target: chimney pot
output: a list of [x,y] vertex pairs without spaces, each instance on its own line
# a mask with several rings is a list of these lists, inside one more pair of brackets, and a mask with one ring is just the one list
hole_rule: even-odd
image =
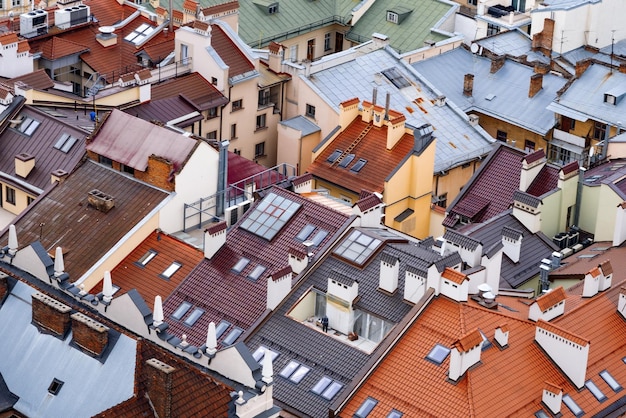
[[61,337],[66,335],[70,327],[70,307],[58,301],[40,293],[36,293],[32,295],[32,320],[38,325],[48,330]]
[[465,74],[464,79],[464,83],[463,92],[464,96],[471,97],[473,93],[473,85],[474,75],[472,74]]
[[505,56],[501,55],[499,56],[495,56],[495,57],[491,59],[491,63],[490,72],[492,74],[496,73],[499,69],[503,67],[505,63]]
[[531,98],[535,96],[542,88],[543,74],[539,73],[536,73],[531,76],[528,96]]

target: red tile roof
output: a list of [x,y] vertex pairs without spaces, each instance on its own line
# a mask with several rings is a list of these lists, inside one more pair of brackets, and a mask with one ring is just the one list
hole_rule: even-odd
[[85,52],[89,50],[87,46],[59,37],[53,37],[53,38],[43,43],[41,47],[42,58],[49,60],[56,60],[68,56]]
[[6,32],[2,34],[0,34],[0,44],[5,46],[13,44],[19,42],[19,39],[16,32]]
[[228,102],[228,99],[212,84],[198,73],[196,72],[169,80],[164,82],[152,85],[151,96],[151,100],[155,101],[175,97],[181,97],[200,110],[204,110],[222,105]]
[[545,153],[543,149],[540,149],[527,155],[524,158],[529,164],[539,160],[545,157]]
[[219,25],[213,23],[211,34],[211,45],[229,68],[229,78],[246,73],[255,69],[254,65]]
[[13,91],[16,82],[23,82],[24,84],[33,88],[43,90],[54,87],[54,83],[50,77],[47,74],[44,69],[40,69],[33,72],[16,77],[2,82],[2,84],[7,86]]
[[544,294],[536,299],[536,303],[542,312],[553,306],[566,299],[566,294],[564,288],[561,286]]
[[483,341],[482,335],[477,328],[463,336],[453,344],[460,352],[466,352],[475,347]]
[[227,11],[234,10],[239,8],[239,4],[238,0],[234,0],[236,1],[225,2],[217,5],[204,8],[202,11],[204,15],[208,15],[222,13]]
[[538,174],[525,192],[529,194],[538,197],[557,188],[559,176],[559,168],[549,165],[545,165]]
[[[413,135],[405,133],[391,150],[386,149],[387,139],[387,126],[377,127],[370,123],[363,122],[360,115],[327,146],[308,168],[308,172],[312,173],[315,177],[335,184],[358,194],[363,189],[383,193],[386,179],[413,150],[414,142]],[[361,134],[366,134],[350,152],[356,155],[353,161],[346,169],[327,162],[328,157],[336,150],[346,151]],[[350,171],[350,167],[361,158],[368,161],[358,173]]]
[[460,284],[464,281],[469,279],[468,276],[458,271],[448,267],[447,266],[442,274],[442,278],[448,279],[449,280],[455,283]]

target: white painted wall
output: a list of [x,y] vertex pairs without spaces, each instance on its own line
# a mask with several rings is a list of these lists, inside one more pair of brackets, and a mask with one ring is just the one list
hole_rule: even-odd
[[589,348],[589,342],[584,347],[543,328],[539,324],[536,329],[535,339],[538,343],[548,355],[579,389],[584,386],[587,367]]

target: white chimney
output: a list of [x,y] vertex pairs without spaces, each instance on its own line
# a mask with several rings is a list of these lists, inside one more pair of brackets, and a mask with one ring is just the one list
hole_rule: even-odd
[[211,259],[225,243],[227,234],[226,232],[227,228],[226,220],[213,225],[205,230],[204,239],[204,254],[207,259]]
[[525,192],[545,165],[547,160],[543,149],[540,149],[527,155],[522,160],[522,167],[520,175],[520,184],[519,189]]
[[598,293],[599,289],[600,280],[604,281],[602,277],[602,271],[597,267],[595,267],[589,271],[585,274],[584,281],[582,296],[585,297],[593,297]]
[[586,339],[571,333],[546,321],[538,319],[535,335],[535,340],[547,354],[574,384],[578,389],[582,389],[585,383],[590,341]]
[[502,324],[495,329],[494,338],[497,344],[500,348],[504,348],[508,347],[509,329],[507,324]]
[[359,216],[361,221],[360,225],[363,227],[371,227],[375,228],[380,227],[384,213],[384,205],[382,201],[382,195],[376,194],[372,194],[365,197],[356,202],[353,207],[353,214]]
[[274,310],[287,294],[291,291],[292,271],[291,266],[286,266],[273,274],[267,278],[267,303],[266,305],[267,309]]
[[380,289],[389,293],[394,293],[398,286],[399,262],[398,258],[387,253],[382,252],[381,257],[380,268],[379,287]]
[[110,271],[105,271],[104,273],[103,286],[103,296],[102,300],[106,303],[110,303],[112,299],[113,293],[112,279],[111,276]]
[[409,265],[406,269],[405,275],[405,279],[404,300],[414,303],[416,303],[424,296],[426,289],[426,280],[427,272],[422,272],[415,267]]
[[514,192],[513,199],[513,207],[512,214],[517,219],[533,234],[539,232],[541,229],[541,208],[543,203],[541,199],[526,193],[518,190]]
[[298,194],[310,193],[312,191],[313,181],[313,177],[311,173],[307,173],[292,180],[292,184],[294,189],[294,192]]
[[536,299],[535,302],[530,305],[528,316],[529,320],[536,321],[541,320],[548,321],[564,313],[566,294],[564,288],[561,286],[557,288],[549,291]]
[[289,257],[288,262],[291,268],[293,273],[299,274],[307,267],[309,258],[307,253],[305,251],[301,251],[295,248],[291,247],[289,250]]
[[626,287],[621,287],[620,290],[618,302],[618,311],[626,320]]
[[162,299],[160,295],[155,296],[155,297],[153,313],[153,326],[156,327],[160,326],[163,322],[164,318],[162,303]]
[[483,340],[482,335],[478,329],[475,329],[462,337],[453,344],[450,355],[450,367],[448,376],[450,380],[457,382],[469,368],[480,362],[481,349]]
[[548,408],[553,415],[560,415],[561,404],[562,402],[563,389],[556,385],[546,381],[543,388],[542,395],[542,401]]
[[62,249],[61,247],[56,247],[55,251],[54,268],[54,276],[58,278],[59,277],[64,274],[64,263]]
[[502,237],[503,251],[505,255],[515,263],[519,262],[520,258],[521,250],[521,245],[523,237],[523,233],[515,229],[506,226],[502,228]]
[[442,273],[441,278],[440,293],[458,302],[464,301],[468,301],[469,280],[468,276],[460,272],[449,267],[446,267]]
[[215,324],[214,322],[210,322],[208,326],[207,336],[206,343],[205,354],[210,357],[214,356],[217,350],[217,342]]
[[609,260],[605,260],[605,261],[598,265],[602,273],[602,278],[599,284],[599,291],[604,291],[611,287],[613,272],[612,266]]
[[621,245],[626,239],[626,201],[617,205],[617,208],[615,218],[615,226],[613,236],[613,240],[612,245],[617,246]]
[[17,235],[15,226],[12,223],[9,227],[8,246],[9,250],[8,252],[10,257],[13,257],[17,253],[18,245]]

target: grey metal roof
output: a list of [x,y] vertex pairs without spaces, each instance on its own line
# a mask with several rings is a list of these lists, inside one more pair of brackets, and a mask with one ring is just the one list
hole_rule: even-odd
[[[411,64],[418,72],[465,112],[476,111],[510,123],[544,136],[555,124],[554,113],[545,109],[556,97],[558,92],[568,81],[564,78],[550,73],[543,76],[542,89],[532,98],[528,97],[530,79],[534,72],[534,68],[508,60],[495,74],[490,74],[491,60],[481,56],[475,55],[463,48],[458,48],[428,59]],[[469,73],[474,75],[472,98],[463,95],[464,76]]]
[[[284,301],[258,329],[252,331],[251,335],[246,341],[252,352],[263,345],[279,353],[273,364],[275,374],[274,399],[282,405],[286,405],[288,411],[295,411],[299,416],[322,417],[327,415],[330,404],[345,395],[345,388],[361,370],[371,358],[381,355],[381,345],[370,354],[290,318],[287,314],[300,298],[313,287],[322,290],[326,289],[328,280],[336,271],[359,281],[359,297],[356,308],[398,324],[412,308],[411,304],[403,302],[404,278],[406,270],[418,260],[427,260],[429,264],[442,258],[437,252],[415,243],[391,243],[387,241],[383,245],[383,249],[375,255],[361,268],[344,262],[332,255],[327,256],[311,273],[302,279]],[[381,257],[383,250],[386,256],[398,257],[399,261],[398,290],[392,295],[379,291],[379,280]],[[330,402],[310,390],[322,376],[327,376],[342,383],[344,387]],[[309,372],[298,385],[280,376],[280,371],[292,360],[311,368]],[[368,233],[367,228],[359,229]]]
[[626,75],[599,64],[592,64],[587,69],[560,97],[551,103],[548,109],[554,112],[579,120],[585,121],[589,119],[609,124],[614,126],[626,123],[626,100],[621,100],[615,105],[604,102],[604,94],[623,87],[626,83]]
[[[20,397],[13,407],[18,411],[30,417],[90,417],[132,397],[134,390],[137,342],[122,334],[113,347],[106,361],[102,363],[77,349],[70,346],[71,333],[63,340],[50,335],[40,333],[35,326],[31,324],[31,295],[37,291],[31,287],[18,281],[0,309],[0,355],[0,371],[10,391]],[[48,388],[55,377],[64,383],[58,394],[54,396],[48,393]]]
[[602,0],[545,0],[541,2],[542,6],[543,7],[532,10],[531,12],[542,12],[560,10],[568,10],[576,8],[585,5],[589,4],[593,4],[602,2]]
[[[301,79],[323,98],[330,107],[337,109],[341,102],[357,97],[362,100],[372,100],[373,88],[377,88],[377,103],[384,106],[386,94],[390,93],[390,108],[402,112],[406,118],[406,124],[416,128],[430,122],[434,130],[434,135],[437,139],[435,157],[435,172],[442,171],[484,155],[490,151],[493,139],[481,128],[469,125],[467,116],[452,104],[448,102],[442,108],[432,103],[441,94],[430,89],[421,77],[392,50],[388,47],[364,54],[357,49],[336,54],[335,60],[342,53],[345,57],[344,62],[336,65],[328,64],[324,58],[312,64],[312,77],[301,76]],[[380,73],[393,67],[410,85],[400,89]],[[319,65],[326,69],[314,71],[315,65]]]
[[[477,40],[475,43],[497,55],[508,55],[514,57],[520,57],[532,53],[532,48],[531,39],[529,35],[517,29],[499,33],[495,35]],[[549,58],[545,60],[549,62]]]
[[0,374],[0,412],[6,411],[13,407],[19,398],[9,390],[7,386],[1,373]]
[[279,122],[279,124],[292,128],[301,132],[302,138],[313,133],[321,130],[318,125],[312,122],[307,118],[299,114],[298,116]]

